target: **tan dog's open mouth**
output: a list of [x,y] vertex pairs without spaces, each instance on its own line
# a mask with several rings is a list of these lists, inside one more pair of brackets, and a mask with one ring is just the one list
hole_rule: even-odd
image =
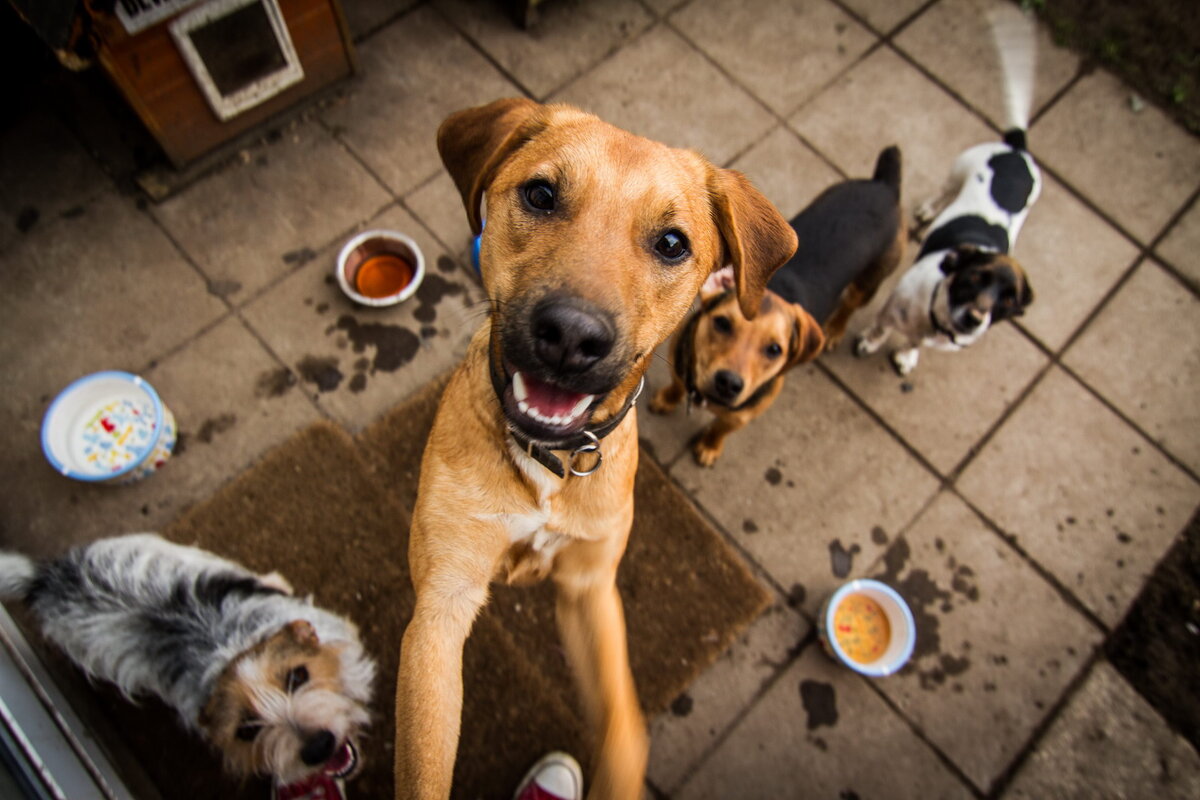
[[574,391],[535,376],[528,370],[522,371],[505,365],[502,374],[497,374],[500,370],[493,366],[493,382],[506,420],[530,438],[538,441],[552,443],[567,439],[583,430],[590,420],[592,412],[604,395]]

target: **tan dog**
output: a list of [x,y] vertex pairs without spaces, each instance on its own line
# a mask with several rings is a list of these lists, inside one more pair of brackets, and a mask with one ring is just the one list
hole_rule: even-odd
[[755,315],[769,275],[795,251],[795,235],[773,207],[738,173],[714,167],[697,154],[636,137],[572,107],[509,99],[454,114],[438,130],[439,151],[463,198],[473,230],[481,230],[480,202],[486,198],[487,220],[481,243],[482,277],[492,310],[444,392],[423,459],[409,551],[417,604],[402,643],[397,693],[396,796],[444,799],[449,795],[461,717],[463,644],[494,580],[512,583],[550,577],[556,582],[558,627],[596,735],[597,759],[589,797],[633,799],[642,792],[648,742],[629,667],[623,613],[614,578],[631,528],[638,443],[633,400],[654,350],[682,318],[707,274],[732,261],[742,307]]
[[824,337],[819,323],[800,305],[788,302],[769,291],[764,294],[758,316],[750,321],[740,312],[732,288],[732,276],[722,270],[710,277],[700,291],[700,307],[674,338],[672,383],[662,388],[648,406],[652,413],[669,414],[687,397],[714,412],[714,420],[692,443],[693,455],[700,466],[712,466],[722,453],[726,437],[745,426],[768,409],[784,386],[784,373],[793,366],[814,359],[823,349]]
[[786,371],[837,345],[853,312],[870,301],[902,258],[907,237],[900,208],[901,155],[894,145],[880,152],[872,179],[847,180],[829,187],[790,222],[800,241],[797,254],[771,277],[758,316],[748,321],[733,300],[733,277],[726,269],[713,274],[702,287],[700,307],[673,338],[672,383],[659,391],[649,406],[654,413],[670,413],[686,398],[713,411],[715,419],[692,443],[693,456],[701,466],[711,466],[722,453],[726,437],[766,412],[782,389]]

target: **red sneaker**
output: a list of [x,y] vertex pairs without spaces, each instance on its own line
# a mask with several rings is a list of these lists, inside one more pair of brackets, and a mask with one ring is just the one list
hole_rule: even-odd
[[564,752],[552,752],[540,759],[526,774],[514,795],[514,800],[583,800],[583,780],[581,768],[574,758]]

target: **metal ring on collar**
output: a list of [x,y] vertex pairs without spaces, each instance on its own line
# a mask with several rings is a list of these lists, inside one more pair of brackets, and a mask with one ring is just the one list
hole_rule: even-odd
[[[602,458],[599,439],[589,431],[581,431],[590,441],[571,451],[568,457],[568,468],[571,474],[578,477],[585,477],[595,472],[601,466]],[[595,452],[596,456],[596,461],[590,469],[584,470],[577,470],[575,466],[576,459],[581,453]]]

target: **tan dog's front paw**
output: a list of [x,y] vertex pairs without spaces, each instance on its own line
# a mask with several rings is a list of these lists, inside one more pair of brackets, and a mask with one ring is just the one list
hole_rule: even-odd
[[656,394],[648,404],[648,410],[652,413],[658,415],[668,415],[674,411],[678,405],[679,399],[673,396],[672,387],[666,387]]
[[712,446],[702,439],[700,439],[693,445],[693,455],[698,465],[704,467],[711,467],[722,453],[723,445]]

